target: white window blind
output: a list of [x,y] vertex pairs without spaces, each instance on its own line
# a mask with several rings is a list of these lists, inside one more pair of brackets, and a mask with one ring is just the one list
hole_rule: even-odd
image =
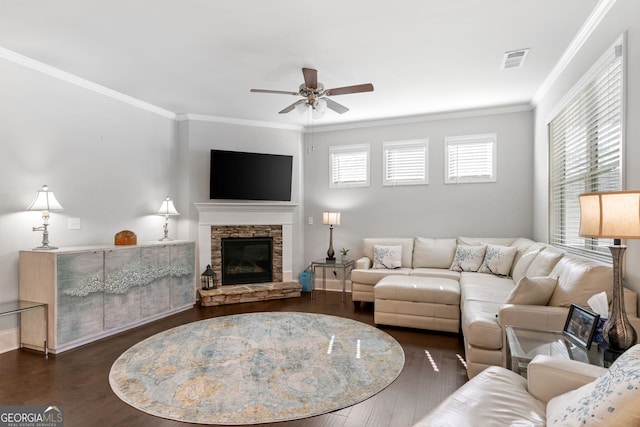
[[330,147],[330,188],[363,187],[369,185],[369,144],[357,144],[359,145],[336,146]]
[[387,186],[428,184],[428,175],[427,171],[428,159],[428,140],[419,140],[384,142],[383,147],[384,168],[383,173],[383,185]]
[[496,134],[483,134],[481,135],[473,135],[449,137],[445,137],[445,184],[489,182],[496,182]]
[[550,182],[549,197],[550,243],[571,252],[605,261],[611,262],[608,248],[612,239],[598,239],[579,237],[580,216],[578,195],[587,192],[613,191],[622,189],[622,133],[623,87],[622,44],[608,51],[570,93],[575,93],[548,125],[549,140]]

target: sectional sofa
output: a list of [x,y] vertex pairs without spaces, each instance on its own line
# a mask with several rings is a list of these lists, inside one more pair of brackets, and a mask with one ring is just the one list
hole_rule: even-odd
[[[604,292],[611,301],[612,271],[610,266],[563,252],[548,245],[525,238],[474,238],[462,237],[447,239],[419,238],[367,238],[363,240],[363,257],[357,260],[351,274],[352,286],[352,298],[355,304],[374,302],[374,322],[378,324],[453,332],[462,331],[468,374],[471,378],[490,366],[506,366],[506,341],[504,326],[508,325],[549,330],[562,330],[572,302],[588,307],[587,300],[594,294]],[[625,288],[625,303],[628,316],[637,331],[640,326],[640,321],[637,317],[637,294]]]

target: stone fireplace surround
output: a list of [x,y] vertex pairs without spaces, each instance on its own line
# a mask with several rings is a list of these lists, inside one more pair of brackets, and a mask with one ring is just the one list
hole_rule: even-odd
[[[211,299],[211,305],[219,305],[218,299],[222,299],[220,293],[226,292],[228,303],[264,299],[268,299],[280,297],[299,296],[301,287],[297,282],[293,282],[293,220],[297,204],[285,202],[213,202],[194,204],[198,211],[198,239],[200,272],[204,270],[209,263],[221,279],[219,254],[216,255],[214,231],[220,231],[224,234],[243,233],[238,237],[243,237],[247,234],[263,234],[267,232],[275,234],[273,250],[274,254],[274,285],[264,284],[259,284],[249,288],[245,285],[230,285],[223,288],[238,288],[221,290],[221,286],[217,290],[199,292],[213,294],[206,299]],[[269,287],[270,294],[265,294],[264,298],[256,296],[248,296],[238,297],[237,293],[248,293],[259,294],[264,293],[265,287]],[[282,247],[276,250],[276,244]],[[216,271],[216,256],[218,258]]]

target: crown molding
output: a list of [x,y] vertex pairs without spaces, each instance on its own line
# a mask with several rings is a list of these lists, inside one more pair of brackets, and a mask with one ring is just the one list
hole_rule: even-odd
[[521,104],[482,108],[444,112],[410,116],[405,116],[393,118],[368,120],[352,122],[341,124],[318,125],[308,126],[304,127],[304,133],[314,133],[363,128],[398,125],[416,123],[429,121],[453,119],[473,117],[529,111],[533,109],[532,104]]
[[30,58],[0,46],[0,57],[15,63],[58,79],[77,86],[145,110],[170,119],[176,119],[176,113],[161,108],[146,102],[100,85]]
[[536,107],[577,54],[587,40],[593,33],[614,4],[617,0],[600,0],[583,25],[546,78],[532,99],[532,105]]
[[226,117],[201,114],[187,113],[176,115],[176,121],[197,121],[210,122],[248,126],[290,130],[301,132],[304,128],[301,126],[276,123],[272,122]]

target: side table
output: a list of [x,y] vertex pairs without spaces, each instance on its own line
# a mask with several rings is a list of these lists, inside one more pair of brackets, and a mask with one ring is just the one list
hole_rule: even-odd
[[[342,303],[346,302],[346,280],[348,276],[353,268],[354,264],[354,260],[343,262],[336,260],[335,262],[331,261],[331,262],[324,260],[312,261],[311,266],[315,276],[316,268],[322,268],[322,283],[323,291],[326,291],[326,283],[327,269],[333,270],[334,275],[337,275],[338,270],[342,270],[341,280],[342,288]],[[314,281],[312,291],[312,299],[314,298],[315,290],[315,279]]]
[[[19,314],[21,320],[21,316],[24,312],[36,309],[44,309],[44,324],[45,336],[43,348],[45,357],[48,357],[48,305],[44,303],[22,300],[18,300],[0,304],[0,316]],[[20,323],[21,335],[23,326]],[[22,346],[22,339],[21,344]]]
[[528,363],[537,355],[547,355],[555,357],[579,361],[597,366],[608,367],[609,363],[602,358],[597,349],[597,345],[593,344],[589,350],[575,343],[560,331],[551,331],[535,330],[510,326],[506,326],[505,331],[507,342],[507,360],[508,368],[521,375],[526,376]]

